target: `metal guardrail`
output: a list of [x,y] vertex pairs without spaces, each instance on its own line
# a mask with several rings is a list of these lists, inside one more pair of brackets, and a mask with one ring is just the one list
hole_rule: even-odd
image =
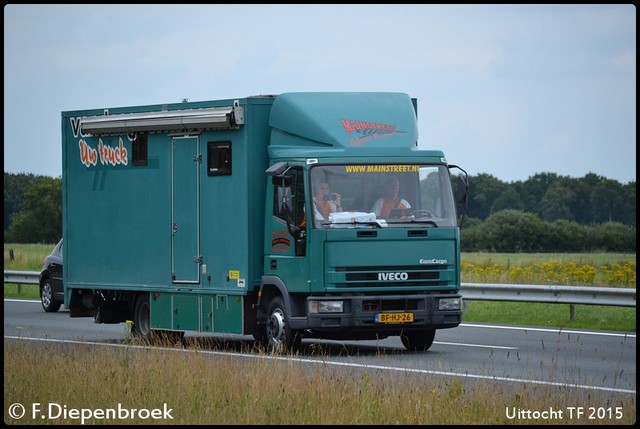
[[23,284],[39,284],[39,280],[40,272],[36,271],[22,271],[8,270],[4,270],[4,283]]
[[533,285],[498,284],[474,283],[462,283],[461,288],[463,299],[470,300],[505,301],[517,301],[547,303],[558,303],[631,307],[636,307],[636,289],[583,286]]
[[[558,303],[631,307],[636,307],[636,288],[614,288],[583,286],[531,285],[473,283],[461,283],[461,293],[464,300],[507,301],[538,302],[543,303]],[[35,271],[20,271],[4,270],[4,283],[20,284],[38,284],[40,273]]]

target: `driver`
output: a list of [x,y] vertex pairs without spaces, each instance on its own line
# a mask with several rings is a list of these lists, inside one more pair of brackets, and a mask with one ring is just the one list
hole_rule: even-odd
[[371,211],[376,213],[376,217],[386,218],[389,217],[392,209],[408,209],[412,207],[406,200],[399,197],[399,190],[400,186],[397,177],[393,176],[390,176],[385,183],[384,192],[384,196],[378,199],[374,204]]

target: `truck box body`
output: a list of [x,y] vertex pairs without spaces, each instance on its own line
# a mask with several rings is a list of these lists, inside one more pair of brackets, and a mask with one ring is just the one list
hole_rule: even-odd
[[[407,332],[415,344],[420,336],[460,324],[460,272],[459,227],[448,167],[442,151],[419,150],[415,100],[402,93],[294,93],[223,100],[62,112],[63,167],[63,216],[65,304],[73,317],[94,316],[96,323],[118,323],[132,319],[138,333],[195,331],[253,335],[259,339],[290,346],[303,337],[350,338],[382,338]],[[401,196],[410,209],[399,203],[386,219],[371,210],[391,175],[400,181]],[[321,182],[327,182],[342,198],[339,210],[333,201],[315,202]],[[336,211],[324,219],[316,208],[330,204]]]

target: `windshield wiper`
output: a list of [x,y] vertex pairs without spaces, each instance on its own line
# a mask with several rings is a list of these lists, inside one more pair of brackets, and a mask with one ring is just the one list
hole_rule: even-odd
[[423,224],[429,224],[433,226],[434,227],[438,227],[438,226],[435,221],[431,220],[426,220],[412,219],[408,219],[404,222]]
[[383,219],[379,219],[371,221],[360,221],[356,220],[352,221],[341,221],[339,222],[323,221],[320,226],[327,226],[331,225],[338,226],[342,225],[346,226],[359,225],[374,226],[380,228],[388,226],[386,221]]

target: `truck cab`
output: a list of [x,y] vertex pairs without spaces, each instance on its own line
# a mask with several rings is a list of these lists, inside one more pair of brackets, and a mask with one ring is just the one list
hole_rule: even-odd
[[[456,327],[461,321],[459,221],[457,204],[466,194],[466,174],[462,174],[460,194],[455,198],[451,182],[451,169],[441,151],[418,150],[415,131],[416,107],[410,99],[395,94],[389,102],[397,103],[394,107],[387,106],[385,122],[340,120],[334,135],[316,122],[329,112],[311,110],[290,129],[291,121],[280,121],[280,116],[289,117],[294,114],[286,109],[293,105],[298,113],[302,104],[287,100],[283,107],[275,103],[271,113],[272,136],[270,152],[275,161],[265,173],[272,178],[266,194],[265,256],[258,319],[265,327],[263,335],[268,343],[294,347],[302,337],[341,339],[381,339],[398,334],[407,348],[424,350],[430,348],[436,329]],[[363,116],[371,107],[365,96],[355,109]],[[319,101],[310,106],[326,105]]]

